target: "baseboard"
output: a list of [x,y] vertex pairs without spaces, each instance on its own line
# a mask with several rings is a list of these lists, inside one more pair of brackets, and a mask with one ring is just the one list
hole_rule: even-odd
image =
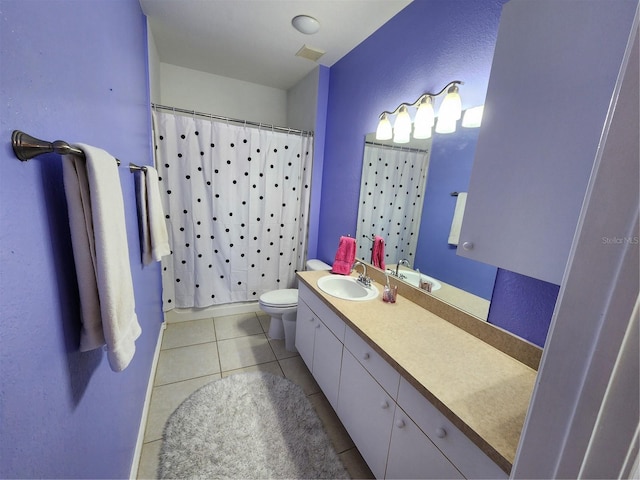
[[166,327],[166,323],[162,323],[159,333],[148,382],[147,389],[140,422],[139,430],[130,473],[130,480],[136,480],[139,466],[142,448],[144,441],[144,436],[146,428],[150,402],[161,348],[164,332]]
[[215,317],[255,312],[260,312],[259,302],[251,301],[253,302],[243,302],[224,304],[203,308],[193,308],[175,309],[165,312],[165,323],[172,323],[204,319]]

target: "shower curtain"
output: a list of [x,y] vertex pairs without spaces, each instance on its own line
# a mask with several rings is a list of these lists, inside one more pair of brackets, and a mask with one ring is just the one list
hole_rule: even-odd
[[430,156],[430,151],[385,146],[366,143],[364,156],[356,236],[357,242],[357,257],[370,262],[374,236],[379,235],[385,239],[385,264],[394,264],[406,257],[413,266],[421,219],[423,202]]
[[172,251],[162,262],[163,288],[163,306],[165,311],[175,308],[204,307],[220,304],[256,300],[264,291],[293,287],[296,270],[303,268],[306,252],[313,137],[278,132],[271,129],[234,125],[205,118],[153,111],[156,162]]

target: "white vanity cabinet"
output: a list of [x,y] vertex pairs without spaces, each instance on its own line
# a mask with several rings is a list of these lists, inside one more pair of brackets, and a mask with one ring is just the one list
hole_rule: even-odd
[[346,326],[342,320],[325,305],[307,288],[301,285],[299,289],[299,295],[296,326],[296,347],[304,361],[333,408],[337,410],[338,393],[344,336]]
[[611,2],[593,0],[574,2],[551,0],[511,0],[503,7],[487,93],[482,124],[476,149],[458,250],[460,255],[555,284],[561,283],[589,178],[598,150],[605,120],[632,25],[637,2],[624,0]]
[[465,478],[438,449],[433,443],[399,406],[396,410],[386,471],[386,478],[393,479],[460,479]]
[[344,350],[337,414],[353,440],[362,456],[376,478],[385,478],[385,470],[396,403],[363,367],[348,350]]
[[299,287],[299,295],[296,337],[297,349],[376,478],[485,478],[502,479],[508,476],[447,419],[386,360],[340,318],[308,287],[301,283]]

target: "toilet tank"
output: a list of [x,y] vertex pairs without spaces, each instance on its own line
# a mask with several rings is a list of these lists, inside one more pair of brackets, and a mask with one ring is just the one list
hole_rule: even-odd
[[306,269],[309,271],[314,271],[331,270],[332,267],[329,265],[320,260],[316,259],[309,259],[306,263]]

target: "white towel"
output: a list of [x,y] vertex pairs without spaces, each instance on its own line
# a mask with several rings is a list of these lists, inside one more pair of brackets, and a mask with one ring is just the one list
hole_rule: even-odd
[[105,151],[87,145],[74,145],[85,153],[86,161],[73,155],[66,155],[63,160],[64,183],[68,207],[74,256],[81,303],[82,328],[80,350],[88,351],[106,344],[109,363],[112,371],[122,371],[128,366],[135,352],[135,341],[142,332],[137,319],[129,258],[123,200],[116,159]]
[[463,219],[465,207],[466,205],[467,193],[463,192],[464,193],[458,193],[455,209],[448,240],[448,243],[452,245],[458,245],[462,221]]
[[169,245],[165,219],[159,190],[158,177],[157,171],[153,167],[145,166],[143,170],[138,173],[138,195],[137,197],[142,261],[145,266],[155,261],[160,261],[162,257],[170,254],[171,250]]

